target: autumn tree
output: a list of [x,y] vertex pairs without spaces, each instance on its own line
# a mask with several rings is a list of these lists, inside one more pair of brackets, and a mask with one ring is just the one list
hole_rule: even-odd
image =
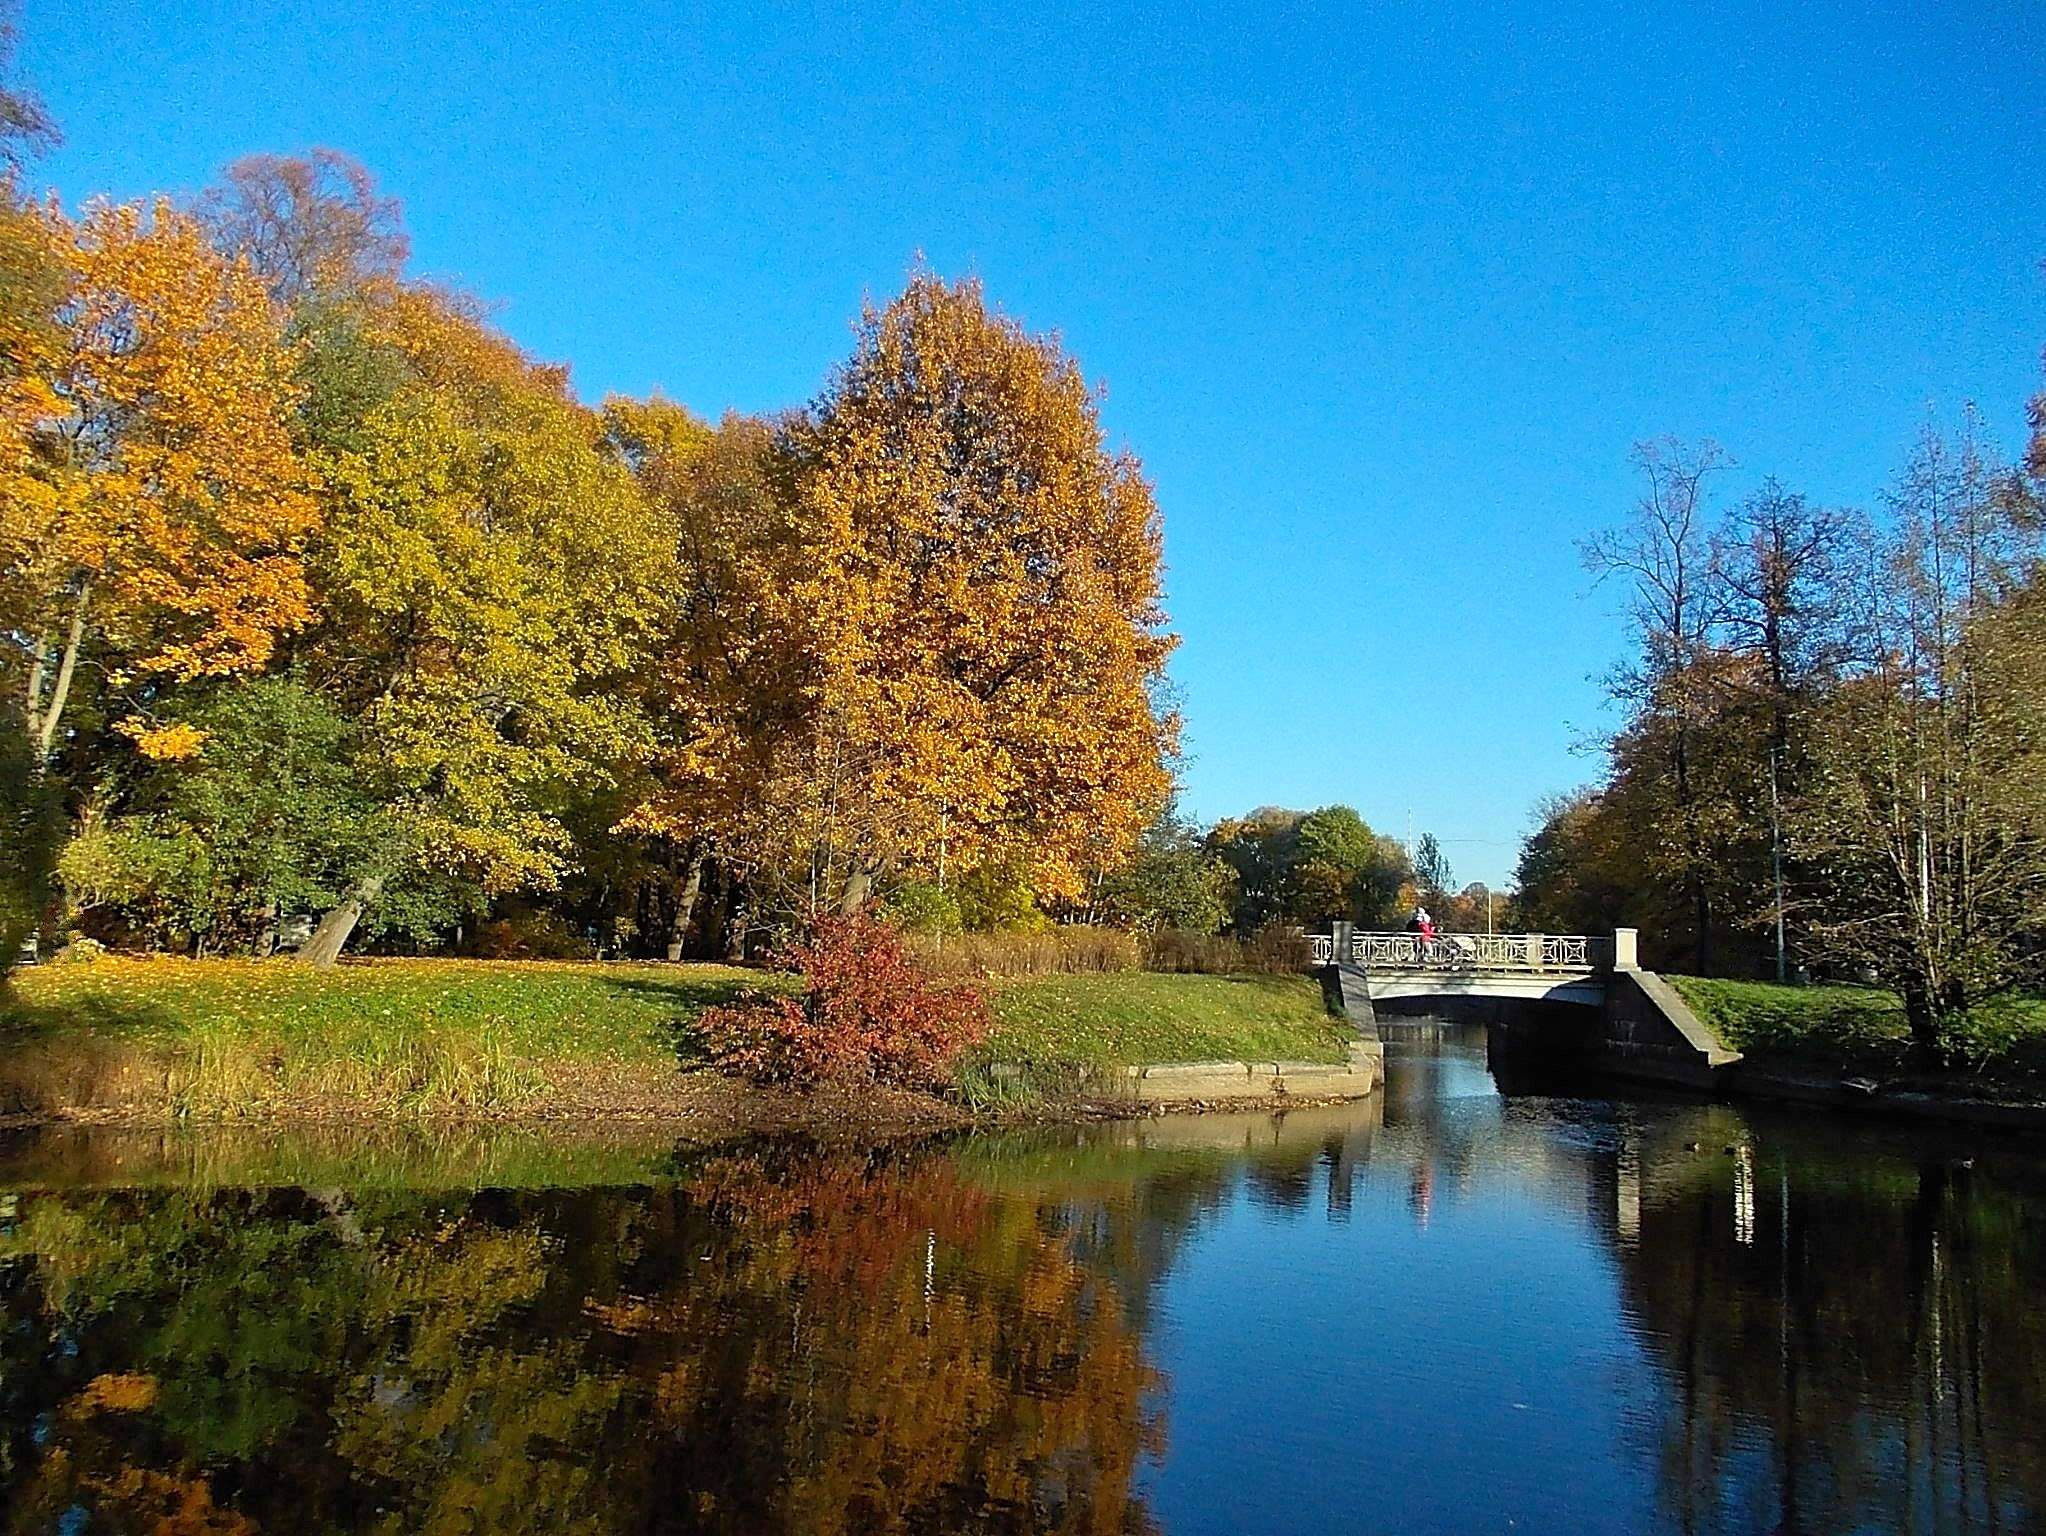
[[1618,666],[1607,679],[1610,691],[1631,713],[1637,740],[1655,751],[1666,790],[1668,831],[1656,849],[1663,877],[1682,890],[1690,913],[1696,970],[1708,973],[1712,967],[1714,822],[1724,807],[1709,802],[1696,762],[1700,719],[1711,707],[1703,664],[1709,659],[1713,618],[1707,489],[1725,458],[1714,443],[1689,445],[1669,439],[1637,445],[1633,457],[1644,486],[1628,523],[1590,537],[1583,545],[1584,563],[1599,581],[1617,581],[1637,649],[1634,657]]
[[1160,609],[1160,528],[1153,496],[1134,457],[1107,448],[1093,395],[1055,338],[1032,335],[988,306],[978,284],[918,274],[895,302],[863,316],[855,354],[789,435],[812,552],[795,597],[818,628],[812,728],[792,758],[794,819],[825,888],[842,907],[857,907],[878,878],[984,864],[1021,863],[1041,897],[1078,898],[1086,871],[1122,858],[1165,800],[1176,721],[1154,702],[1171,642]]
[[755,867],[763,880],[779,872],[788,842],[776,808],[797,779],[788,770],[814,738],[813,693],[819,661],[815,614],[797,595],[814,548],[795,504],[788,455],[773,422],[733,414],[711,429],[677,405],[659,400],[608,402],[605,420],[612,444],[636,475],[674,562],[673,587],[646,680],[656,744],[647,788],[622,830],[659,839],[670,852],[674,879],[665,949],[679,959],[701,893],[706,863],[715,854],[730,868]]
[[[247,267],[216,254],[195,222],[161,200],[151,207],[98,205],[74,227],[52,206],[36,211],[60,278],[52,340],[18,377],[15,444],[0,491],[0,608],[22,651],[24,724],[41,760],[49,759],[86,653],[116,686],[248,672],[266,664],[280,635],[306,623],[311,610],[300,552],[319,515],[287,426],[295,398],[290,353],[267,295]],[[147,749],[153,737],[144,712],[127,725]]]
[[1820,709],[1814,730],[1815,782],[1798,809],[1795,837],[1824,880],[1810,902],[1813,944],[1833,962],[1866,969],[1901,992],[1920,1059],[1941,1062],[1952,1053],[1949,1026],[1972,1002],[2038,977],[2039,936],[2046,924],[2046,608],[2039,597],[2037,528],[1980,446],[1971,419],[1957,443],[1927,431],[1892,496],[1897,532],[1864,568],[1866,651]]
[[572,398],[563,371],[536,365],[457,302],[421,289],[394,288],[368,301],[351,344],[378,347],[400,383],[320,456],[328,491],[327,529],[312,557],[326,611],[303,648],[310,671],[363,727],[362,774],[385,804],[385,837],[301,954],[313,964],[329,963],[388,884],[416,873],[459,878],[487,898],[523,889],[552,889],[575,858],[558,806],[561,787],[600,779],[649,747],[644,718],[622,686],[648,649],[670,564],[635,479],[608,446],[603,420]]
[[1643,883],[1635,852],[1638,840],[1612,807],[1610,789],[1594,789],[1550,797],[1536,807],[1536,826],[1523,841],[1515,872],[1517,917],[1532,931],[1564,933],[1602,933],[1619,926],[1639,926],[1652,951],[1661,938],[1638,914],[1637,897]]
[[1768,915],[1773,928],[1776,979],[1788,979],[1785,805],[1800,793],[1807,777],[1801,727],[1813,703],[1845,662],[1852,642],[1839,594],[1850,547],[1869,536],[1864,520],[1840,510],[1817,507],[1771,478],[1735,508],[1712,542],[1717,624],[1724,647],[1748,664],[1724,670],[1766,727],[1766,808],[1770,865]]

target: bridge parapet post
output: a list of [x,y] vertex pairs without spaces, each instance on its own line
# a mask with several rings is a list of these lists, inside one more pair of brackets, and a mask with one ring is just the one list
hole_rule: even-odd
[[1638,950],[1638,929],[1630,927],[1616,928],[1613,937],[1613,969],[1630,972],[1639,969]]
[[1543,935],[1531,933],[1523,936],[1526,967],[1531,970],[1539,970],[1543,968],[1544,952]]

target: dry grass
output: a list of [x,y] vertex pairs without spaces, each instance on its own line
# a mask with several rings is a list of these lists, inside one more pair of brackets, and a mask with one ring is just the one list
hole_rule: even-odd
[[1299,931],[1269,928],[1247,940],[1226,936],[1167,929],[1145,936],[1145,968],[1156,972],[1213,975],[1300,975],[1311,966],[1311,948],[1308,939]]
[[912,939],[913,951],[924,964],[941,974],[987,978],[1105,974],[1134,971],[1225,976],[1253,974],[1294,976],[1310,969],[1308,941],[1298,933],[1273,928],[1248,940],[1177,930],[1138,934],[1123,930],[1075,925],[1027,932],[979,933]]
[[912,940],[913,951],[921,962],[937,974],[980,978],[1111,973],[1142,969],[1144,951],[1136,936],[1122,930],[1080,926],[1060,926],[1032,932],[973,933],[940,937],[923,936]]

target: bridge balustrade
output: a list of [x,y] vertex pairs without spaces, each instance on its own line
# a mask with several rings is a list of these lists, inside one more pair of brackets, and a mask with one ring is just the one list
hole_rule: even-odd
[[[1489,972],[1512,974],[1568,972],[1588,973],[1611,970],[1615,962],[1615,938],[1585,935],[1440,933],[1430,940],[1415,932],[1349,931],[1347,960],[1369,969]],[[1324,966],[1335,962],[1339,935],[1332,934],[1310,935],[1315,965]]]

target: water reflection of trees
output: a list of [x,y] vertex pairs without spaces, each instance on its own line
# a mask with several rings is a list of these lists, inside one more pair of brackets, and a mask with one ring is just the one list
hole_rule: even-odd
[[1056,1204],[993,1197],[934,1154],[820,1156],[775,1152],[716,1158],[679,1182],[630,1191],[348,1198],[297,1191],[26,1197],[0,1252],[0,1493],[10,1529],[45,1530],[78,1509],[100,1530],[1146,1530],[1133,1472],[1158,1435],[1153,1378],[1114,1268],[1086,1255],[1093,1236]]
[[1664,1380],[1654,1431],[1664,1506],[1683,1531],[2038,1530],[2046,1519],[2046,1316],[2034,1303],[2046,1265],[2046,1235],[2034,1213],[2044,1192],[2023,1173],[1969,1168],[1939,1152],[1843,1153],[1839,1133],[1798,1134],[1788,1129],[1758,1138],[1624,1151],[1616,1191],[1632,1229],[1619,1234],[1624,1305]]
[[2046,1529],[2046,1314],[2029,1306],[2046,1266],[2039,1163],[1990,1157],[1964,1168],[1950,1147],[1716,1106],[1535,1099],[1410,1106],[1397,1101],[1285,1115],[1165,1119],[866,1155],[782,1147],[712,1157],[635,1189],[436,1195],[323,1188],[0,1195],[0,1529],[48,1530],[75,1507],[108,1530],[1148,1530],[1136,1469],[1162,1441],[1161,1384],[1142,1352],[1156,1290],[1183,1246],[1245,1201],[1302,1220],[1396,1219],[1401,1189],[1425,1182],[1443,1215],[1504,1190],[1536,1201],[1611,1258],[1625,1316],[1651,1370],[1625,1369],[1628,1413],[1670,1526],[1688,1531]]

